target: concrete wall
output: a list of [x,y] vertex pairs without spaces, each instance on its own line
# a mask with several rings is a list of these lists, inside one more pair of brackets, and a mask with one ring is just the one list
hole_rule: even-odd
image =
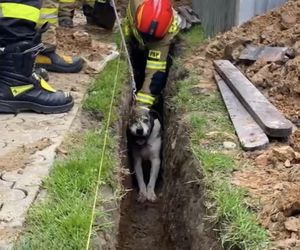
[[288,0],[193,0],[193,8],[201,18],[203,26],[205,31],[208,36],[212,36],[219,32],[221,32],[230,29],[233,25],[238,25],[250,19],[254,16],[265,12],[276,7],[281,5]]

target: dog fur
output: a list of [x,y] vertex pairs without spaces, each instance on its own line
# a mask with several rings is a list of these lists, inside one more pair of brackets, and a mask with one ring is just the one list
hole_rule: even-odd
[[[144,202],[147,200],[151,202],[155,202],[157,198],[155,191],[155,187],[161,163],[161,157],[160,157],[162,141],[161,134],[162,127],[159,119],[155,112],[143,107],[135,107],[132,111],[130,120],[129,125],[129,133],[131,137],[130,142],[130,149],[133,162],[134,169],[139,187],[138,202]],[[151,167],[149,183],[146,185],[143,174],[142,163],[144,161],[150,161]]]

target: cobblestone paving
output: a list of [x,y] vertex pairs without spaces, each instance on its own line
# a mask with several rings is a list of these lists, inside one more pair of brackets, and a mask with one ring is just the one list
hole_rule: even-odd
[[75,105],[71,112],[64,114],[45,115],[30,113],[23,113],[16,115],[0,115],[0,250],[12,248],[12,244],[16,239],[22,228],[26,215],[27,210],[37,197],[42,180],[47,176],[55,158],[55,152],[57,147],[61,144],[71,125],[77,113],[80,108],[80,104],[85,94],[91,80],[89,75],[82,73],[78,74],[50,74],[51,82],[57,89],[72,90],[72,94],[75,98]]

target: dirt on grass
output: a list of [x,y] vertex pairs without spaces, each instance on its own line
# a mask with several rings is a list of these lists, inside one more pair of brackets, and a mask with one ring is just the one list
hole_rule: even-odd
[[79,12],[75,12],[74,24],[74,28],[69,28],[57,27],[57,44],[58,52],[63,55],[72,56],[80,56],[84,59],[85,63],[84,67],[83,72],[89,75],[99,73],[103,68],[103,59],[108,56],[111,55],[113,50],[116,50],[116,45],[113,44],[114,40],[114,36],[113,31],[109,31],[94,25],[90,25],[86,23],[86,19],[82,12],[78,11]]
[[[216,85],[213,79],[213,59],[227,59],[232,61],[281,112],[297,126],[300,126],[300,22],[300,0],[290,0],[283,6],[264,15],[256,17],[250,21],[225,33],[217,35],[214,39],[207,41],[194,51],[192,56],[185,61],[185,66],[200,76],[199,87],[210,89]],[[287,141],[273,141],[267,150],[245,153],[241,157],[241,161],[249,161],[253,167],[234,172],[233,184],[247,189],[252,200],[249,205],[251,209],[258,212],[261,223],[269,232],[272,240],[274,249],[300,249],[300,243],[300,132],[298,128]],[[238,60],[240,53],[247,45],[261,45],[287,47],[291,49],[292,55],[284,62],[270,62],[259,60],[253,63],[246,64]],[[253,200],[259,201],[257,205]]]

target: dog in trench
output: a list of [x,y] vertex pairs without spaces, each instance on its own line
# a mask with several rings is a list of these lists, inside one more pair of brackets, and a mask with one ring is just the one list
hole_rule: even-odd
[[[155,188],[161,164],[162,129],[162,125],[157,112],[146,107],[140,106],[134,106],[131,111],[128,129],[128,138],[130,149],[131,156],[136,177],[139,189],[139,192],[137,200],[142,203],[147,200],[154,203],[157,199],[155,192]],[[145,183],[142,164],[146,161],[149,161],[151,165],[150,176],[148,184]]]

